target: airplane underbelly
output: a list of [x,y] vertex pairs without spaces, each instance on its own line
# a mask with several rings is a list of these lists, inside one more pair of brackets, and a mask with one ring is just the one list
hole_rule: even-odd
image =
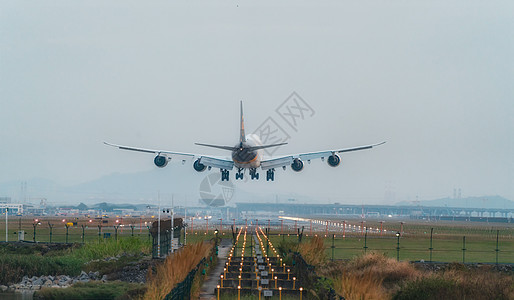
[[237,153],[233,153],[232,158],[234,162],[234,165],[239,168],[256,168],[260,167],[260,161],[261,161],[259,153],[253,152],[255,153],[243,153],[245,154]]

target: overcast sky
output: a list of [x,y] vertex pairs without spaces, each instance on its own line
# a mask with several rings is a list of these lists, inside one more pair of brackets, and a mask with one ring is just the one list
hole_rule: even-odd
[[[275,155],[354,146],[386,141],[385,145],[366,151],[344,154],[342,166],[334,169],[319,161],[306,166],[304,173],[278,172],[274,183],[259,182],[237,183],[246,190],[268,189],[276,193],[292,191],[326,199],[359,199],[363,202],[387,203],[386,194],[394,193],[395,200],[429,199],[453,195],[453,188],[461,188],[463,196],[500,195],[514,200],[514,58],[514,1],[298,1],[1,1],[0,9],[0,181],[25,180],[36,177],[47,178],[63,184],[76,184],[116,172],[131,173],[153,169],[153,155],[124,152],[102,145],[103,140],[121,144],[223,156],[223,151],[195,146],[194,142],[232,145],[238,141],[239,101],[244,100],[247,131],[252,131],[269,117],[281,120],[274,110],[295,90],[314,111],[314,115],[301,121],[295,131],[285,126],[291,137],[288,145],[279,149]],[[189,165],[169,164],[165,172],[194,172]]]

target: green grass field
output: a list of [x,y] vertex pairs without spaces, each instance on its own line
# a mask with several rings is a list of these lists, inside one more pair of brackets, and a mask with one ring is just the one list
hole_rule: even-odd
[[[464,258],[464,262],[489,263],[495,263],[497,253],[499,263],[514,263],[514,224],[476,223],[450,222],[430,222],[413,220],[403,225],[403,234],[400,238],[400,249],[399,254],[400,260],[430,260],[430,231],[433,227],[432,256],[432,261],[451,262],[463,262],[463,237],[466,237]],[[314,227],[311,234],[310,229],[305,227],[303,241],[307,242],[311,235],[315,234],[325,237],[326,254],[329,258],[340,259],[349,259],[365,252],[378,252],[396,258],[397,254],[397,239],[393,232],[400,231],[400,222],[390,222],[382,225],[385,231],[381,234],[375,231],[381,226],[380,222],[368,220],[365,225],[370,228],[374,228],[375,232],[367,234],[366,239],[363,232],[347,230],[343,239],[341,228],[330,227],[327,232],[325,226]],[[109,239],[116,239],[116,233],[114,219],[110,219],[108,224],[102,224],[100,236],[97,221],[89,224],[87,219],[78,219],[77,225],[68,227],[68,242],[87,243],[104,240],[104,234],[110,235]],[[51,237],[52,242],[66,242],[66,228],[60,220],[55,218],[40,219],[41,224],[36,226],[36,242],[49,242]],[[20,227],[25,233],[25,241],[32,241],[34,237],[34,222],[32,218],[20,218],[14,217],[10,220],[9,231],[9,241],[17,240],[16,233]],[[133,231],[128,220],[124,220],[126,226],[118,228],[117,238],[122,239],[133,235],[142,241],[150,241],[149,232],[143,220],[132,220],[135,226]],[[215,236],[212,227],[207,234],[205,228],[196,227],[194,231],[188,229],[187,242],[192,243],[202,240],[212,240]],[[288,234],[280,235],[280,228],[271,228],[271,241],[277,247],[282,240],[297,241],[297,235],[293,234],[294,230],[290,230]],[[226,230],[218,234],[219,238],[232,238],[231,232]],[[0,233],[5,233],[5,223],[0,221]],[[496,250],[496,234],[499,229],[498,254]],[[253,243],[248,235],[247,240],[247,248]],[[334,247],[332,250],[332,234],[335,234]],[[50,236],[49,222],[54,225]],[[349,221],[349,224],[358,225],[363,223]],[[242,235],[238,245],[242,247]],[[251,249],[246,249],[249,256]],[[181,243],[185,239],[182,234]],[[248,234],[251,230],[248,226]],[[145,221],[155,221],[151,219]]]
[[[432,243],[432,261],[449,262],[462,262],[464,257],[464,262],[491,263],[496,263],[496,234],[499,229],[498,244],[498,263],[514,263],[514,226],[465,226],[461,224],[454,224],[448,223],[435,226],[431,224],[419,224],[409,224],[404,229],[404,233],[399,240],[399,254],[400,260],[416,261],[421,260],[430,261],[430,229],[434,228]],[[368,233],[366,237],[362,232],[346,232],[344,239],[340,231],[329,231],[325,238],[325,230],[316,234],[324,238],[327,257],[337,259],[349,259],[365,252],[376,252],[383,253],[387,256],[397,258],[398,239],[392,232],[386,233]],[[276,245],[285,240],[298,240],[297,234],[281,235],[272,232],[271,241]],[[306,233],[302,241],[307,242],[310,238]],[[465,245],[462,243],[465,236]],[[334,240],[331,235],[335,235]]]

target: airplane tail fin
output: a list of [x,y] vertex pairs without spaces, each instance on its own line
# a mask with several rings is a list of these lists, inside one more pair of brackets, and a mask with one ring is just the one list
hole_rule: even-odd
[[243,108],[243,104],[241,100],[240,105],[240,147],[242,147],[242,145],[245,141],[246,142],[245,132],[244,125]]
[[[240,113],[241,111],[240,120],[240,143],[239,147],[228,146],[199,143],[195,143],[196,145],[214,148],[225,150],[234,151],[238,150],[243,148],[243,143],[247,142],[246,141],[245,131],[244,126],[243,107],[242,100],[240,103]],[[281,146],[286,144],[288,143],[277,143],[279,144],[257,145],[259,146],[246,147],[246,149],[253,151],[272,147],[276,147]]]

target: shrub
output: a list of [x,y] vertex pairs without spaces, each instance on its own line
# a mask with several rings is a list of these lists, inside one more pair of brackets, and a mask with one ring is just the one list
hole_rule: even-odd
[[304,243],[299,246],[299,250],[302,256],[307,263],[314,266],[319,266],[324,264],[327,260],[324,244],[324,240],[322,238],[315,236],[308,243]]
[[334,278],[334,288],[338,294],[342,296],[347,300],[373,300],[388,299],[389,295],[381,285],[382,283],[381,279],[380,279],[370,272],[359,275],[353,275],[343,274],[335,280]]
[[455,294],[455,289],[456,283],[452,280],[445,279],[439,276],[431,276],[427,277],[423,277],[412,281],[406,282],[404,286],[391,298],[394,300],[403,300],[416,299],[420,300],[439,299],[458,299]]
[[123,254],[127,254],[138,255],[142,253],[146,255],[150,253],[151,246],[149,242],[140,239],[135,237],[128,238],[124,238],[117,241],[110,239],[89,243],[77,249],[73,249],[68,252],[71,255],[88,261],[108,257],[112,257]]
[[496,299],[500,300],[514,299],[514,281],[512,277],[485,270],[477,270],[471,271],[467,270],[461,271],[453,269],[437,275],[432,274],[412,281],[407,282],[401,286],[400,290],[395,293],[392,299],[470,299],[479,300]]
[[87,299],[132,299],[136,298],[143,288],[142,284],[127,283],[119,281],[104,283],[95,281],[97,282],[77,283],[70,287],[65,289],[59,288],[44,288],[34,294],[34,299],[43,299],[47,300],[60,299],[74,299],[78,300]]
[[174,288],[176,284],[182,282],[188,274],[202,259],[208,255],[212,245],[201,242],[191,245],[189,245],[182,249],[167,257],[162,264],[158,265],[154,275],[149,269],[149,275],[147,278],[147,290],[143,298],[144,299],[163,299]]
[[409,263],[404,261],[403,262],[399,262],[392,258],[389,258],[382,254],[378,253],[370,253],[365,255],[356,257],[347,264],[345,268],[347,272],[356,276],[363,276],[366,274],[371,274],[385,284],[392,284],[406,280],[410,280],[418,277],[422,274]]
[[20,281],[24,275],[31,276],[54,275],[67,274],[73,276],[79,274],[83,265],[84,261],[78,258],[66,256],[60,257],[54,256],[22,255],[4,255],[0,257],[0,283],[3,284],[15,283]]

